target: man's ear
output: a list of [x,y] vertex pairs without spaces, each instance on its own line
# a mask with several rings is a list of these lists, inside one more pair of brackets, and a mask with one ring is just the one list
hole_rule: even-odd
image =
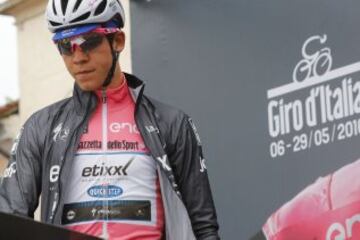
[[125,33],[122,31],[115,33],[115,35],[113,41],[113,46],[114,50],[118,52],[122,52],[125,46]]

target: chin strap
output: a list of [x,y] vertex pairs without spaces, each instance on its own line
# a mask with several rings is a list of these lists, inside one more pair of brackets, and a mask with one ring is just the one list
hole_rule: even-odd
[[110,85],[111,82],[115,72],[116,66],[117,65],[120,54],[120,53],[114,50],[113,47],[112,43],[112,39],[108,38],[107,38],[110,45],[112,56],[112,65],[105,80],[103,84],[103,88],[105,88]]

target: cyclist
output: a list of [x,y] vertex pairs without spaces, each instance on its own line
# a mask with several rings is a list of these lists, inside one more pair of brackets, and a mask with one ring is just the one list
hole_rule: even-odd
[[54,33],[53,39],[69,72],[75,80],[73,96],[49,106],[33,114],[26,122],[13,146],[11,159],[0,187],[0,211],[33,217],[34,212],[38,205],[38,199],[41,193],[41,220],[50,224],[64,225],[70,229],[107,239],[158,239],[179,240],[200,239],[209,240],[218,239],[218,225],[199,137],[192,121],[186,114],[144,95],[144,83],[133,75],[123,73],[118,62],[119,55],[124,48],[125,36],[121,29],[124,25],[124,12],[119,0],[50,0],[47,7],[46,16],[50,31]]
[[360,205],[360,183],[358,173],[360,166],[360,159],[339,169],[333,173],[319,179],[315,182],[304,189],[291,200],[281,207],[268,218],[262,229],[266,239],[271,240],[289,239],[293,240],[314,239],[360,239],[359,217]]

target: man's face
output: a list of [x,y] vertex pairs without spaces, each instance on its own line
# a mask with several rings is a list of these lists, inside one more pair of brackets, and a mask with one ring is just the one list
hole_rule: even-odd
[[[108,41],[104,34],[100,44],[93,49],[89,51],[85,52],[80,47],[75,45],[72,54],[61,54],[67,69],[81,89],[85,91],[92,91],[96,90],[101,89],[104,81],[107,76],[112,64],[112,58],[111,49]],[[123,50],[124,46],[125,37],[123,32],[115,33],[113,44],[114,49],[120,52]]]

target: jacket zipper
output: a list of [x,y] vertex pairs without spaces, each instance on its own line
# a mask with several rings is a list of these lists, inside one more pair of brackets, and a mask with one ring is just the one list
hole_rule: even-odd
[[[102,90],[102,142],[103,158],[103,162],[104,164],[107,158],[107,144],[108,134],[107,130],[108,118],[108,106],[107,99],[106,90],[104,87]],[[108,229],[107,222],[108,224],[108,203],[106,199],[104,202],[103,200],[103,207],[105,210],[106,215],[105,213],[106,218],[103,220],[102,229],[102,236],[100,236],[104,239],[108,239],[109,238]]]
[[[56,214],[58,210],[60,201],[61,201],[61,191],[62,185],[60,180],[62,175],[62,171],[65,160],[63,158],[60,164],[59,181],[59,186],[58,190],[57,197],[53,202],[53,209],[49,218],[52,224],[54,224]],[[75,149],[79,143],[81,138],[81,134],[84,130],[86,124],[84,123],[88,123],[89,119],[90,119],[91,113],[89,113],[78,126],[77,128],[81,128],[75,144]],[[144,87],[143,85],[136,99],[135,106],[135,121],[138,125],[137,117],[137,113],[141,100],[143,93]],[[106,92],[103,88],[102,93],[102,102],[103,106],[106,106],[106,111],[107,109],[107,99]],[[103,235],[104,233],[108,235],[107,228],[107,223],[105,229],[103,224]],[[71,159],[73,159],[75,154],[75,150],[72,151]],[[140,133],[146,129],[142,129],[143,130],[139,132],[142,136],[144,134]],[[72,144],[70,140],[68,146]],[[151,156],[155,157],[152,153]],[[64,158],[65,156],[67,154],[64,154]],[[95,108],[93,110],[97,108],[95,106]],[[107,130],[106,133],[107,135]],[[61,218],[60,221],[61,223]]]

